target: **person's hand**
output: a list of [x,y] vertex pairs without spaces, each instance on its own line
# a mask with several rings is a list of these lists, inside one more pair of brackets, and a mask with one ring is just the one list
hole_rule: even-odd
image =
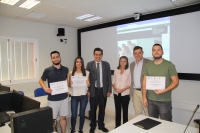
[[88,97],[90,98],[90,92],[87,92]]
[[51,88],[45,88],[44,91],[49,94],[53,93],[52,92]]
[[155,93],[159,95],[159,94],[163,94],[164,92],[164,90],[154,90]]
[[118,93],[122,93],[124,90],[125,89],[118,89],[117,91]]
[[148,105],[148,102],[146,98],[143,98],[143,104],[147,109]]
[[110,97],[111,93],[109,92],[107,92],[107,97]]

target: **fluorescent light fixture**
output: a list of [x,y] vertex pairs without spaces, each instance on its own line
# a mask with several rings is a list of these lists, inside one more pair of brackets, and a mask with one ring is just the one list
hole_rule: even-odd
[[98,16],[96,17],[91,18],[84,20],[86,21],[90,21],[88,22],[96,20],[103,18]]
[[28,0],[26,1],[19,6],[19,7],[29,9],[40,3],[41,1],[32,0]]
[[85,19],[93,16],[95,15],[90,14],[86,14],[78,17],[75,18],[80,20]]
[[0,0],[1,3],[12,5],[14,5],[20,0]]

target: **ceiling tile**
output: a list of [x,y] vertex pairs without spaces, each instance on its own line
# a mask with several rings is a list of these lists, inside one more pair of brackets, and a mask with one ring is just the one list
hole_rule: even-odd
[[32,11],[44,13],[49,14],[58,14],[64,10],[65,8],[60,7],[53,5],[45,3],[42,3],[37,6],[31,9]]
[[172,4],[166,4],[168,5],[163,5],[155,7],[156,6],[153,7],[151,7],[145,8],[151,12],[156,12],[163,11],[175,8],[176,6]]
[[167,5],[172,5],[173,4],[171,0],[140,0],[142,1],[137,1],[137,6],[138,4],[142,7],[147,8],[151,8]]
[[191,4],[194,4],[200,2],[200,0],[178,0],[180,1],[172,2],[177,6],[183,6]]
[[78,28],[78,26],[69,24],[60,23],[52,21],[43,20],[39,21],[42,23],[46,23],[55,25],[64,26],[71,27]]
[[60,1],[56,0],[48,0],[44,2],[50,4],[55,5],[61,7],[69,8],[79,4],[87,0],[58,0]]
[[[29,10],[21,8],[18,8],[20,4],[26,0],[20,0],[16,5],[12,6],[0,3],[0,16],[9,17],[17,19],[21,19],[30,21],[54,24],[57,25],[63,25],[71,27],[86,27],[90,26],[104,23],[131,17],[134,13],[138,12],[143,14],[147,14],[152,12],[156,12],[164,10],[168,10],[177,7],[184,6],[195,3],[200,2],[200,0],[178,0],[177,2],[173,2],[170,0],[106,0],[51,0],[41,0],[41,3]],[[74,19],[77,17],[88,13],[99,16],[104,18],[90,22]],[[36,19],[25,16],[33,11],[39,13],[47,14],[47,16],[41,19]]]
[[27,11],[27,9],[22,8],[9,5],[1,3],[0,4],[0,13],[2,14],[6,14],[10,16],[13,16],[15,18]]
[[87,22],[80,20],[67,18],[62,16],[54,15],[50,15],[41,20],[49,21],[53,21],[54,22],[67,24],[76,25],[76,26],[82,24],[83,23],[87,23]]
[[95,11],[94,10],[93,15],[98,16],[100,16],[104,18],[115,18],[122,17],[125,15],[119,12],[114,11],[109,9],[103,9],[105,10],[101,10]]
[[[70,18],[75,18],[79,16],[83,15],[86,13],[76,11],[74,10],[68,9],[61,7],[60,7],[53,5],[45,3],[42,3],[36,7],[29,10],[29,12],[33,11],[35,12],[48,14],[55,15],[59,15]],[[25,15],[24,13],[23,15]]]
[[90,1],[99,5],[106,7],[110,7],[116,5],[118,5],[128,2],[132,1],[130,0],[87,0]]
[[134,2],[138,2],[136,1],[133,2],[127,2],[123,4],[115,6],[110,7],[111,10],[112,8],[112,10],[120,12],[127,16],[130,16],[137,12],[140,13],[148,13],[148,10],[145,9],[139,5]]
[[17,15],[9,14],[0,12],[0,16],[11,18],[17,18]]
[[104,7],[97,4],[92,3],[92,2],[87,1],[85,2],[84,2],[69,9],[72,9],[78,11],[87,13],[92,14],[94,13],[92,12],[99,10],[103,10],[104,8]]
[[41,20],[39,19],[33,18],[24,16],[21,16],[17,18],[19,19],[31,21],[32,21],[36,22]]

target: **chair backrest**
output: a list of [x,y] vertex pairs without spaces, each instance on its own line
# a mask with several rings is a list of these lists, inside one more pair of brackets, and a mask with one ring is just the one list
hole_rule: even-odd
[[22,91],[17,91],[20,93],[23,95],[24,95],[24,92]]
[[36,98],[37,97],[47,95],[47,94],[44,90],[43,88],[38,88],[34,90],[34,94]]

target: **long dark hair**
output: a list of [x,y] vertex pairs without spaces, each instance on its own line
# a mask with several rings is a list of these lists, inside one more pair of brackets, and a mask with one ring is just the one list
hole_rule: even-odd
[[122,58],[126,59],[127,63],[126,67],[125,65],[125,70],[128,69],[129,65],[128,58],[125,56],[121,56],[119,60],[119,64],[117,68],[118,69],[120,69],[121,65],[120,67],[120,61]]
[[73,77],[76,70],[76,62],[79,58],[80,59],[82,64],[81,69],[83,77],[84,76],[86,76],[85,68],[84,63],[84,61],[82,57],[79,56],[75,58],[74,63],[73,70],[72,71],[72,75]]

